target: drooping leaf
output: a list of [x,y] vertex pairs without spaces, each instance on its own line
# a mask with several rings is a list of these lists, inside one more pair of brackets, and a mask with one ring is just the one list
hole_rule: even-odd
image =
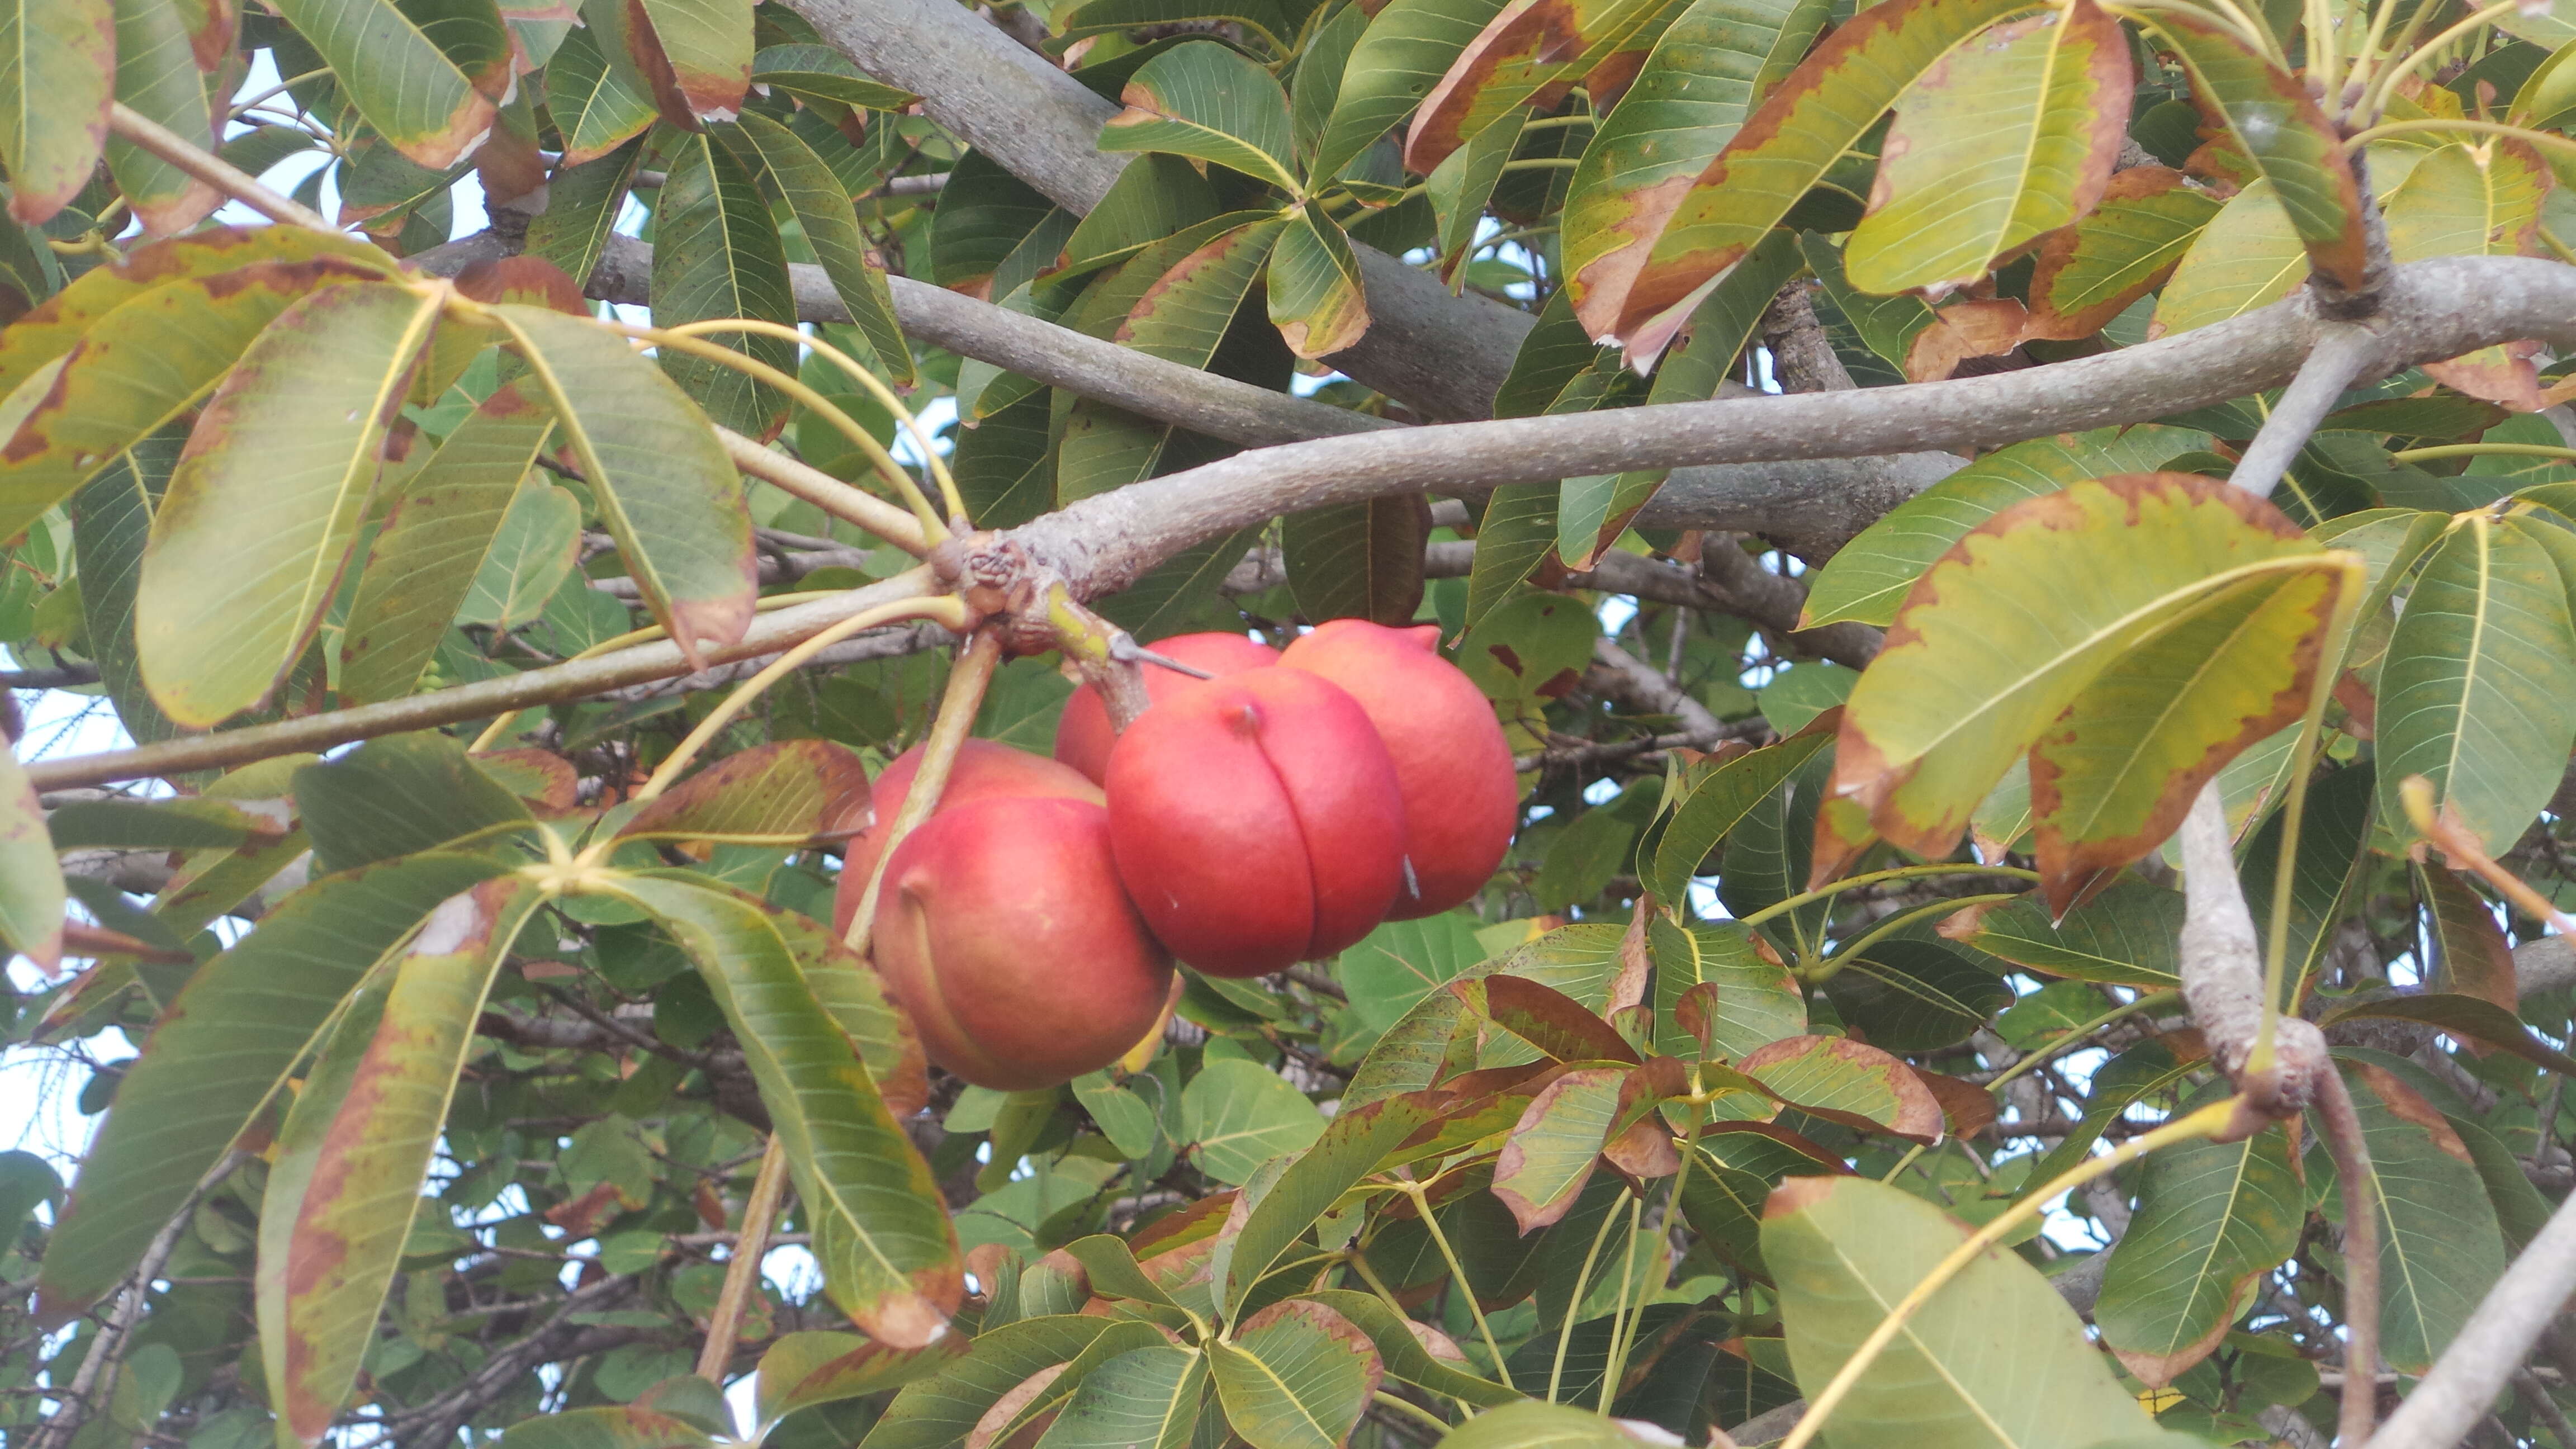
[[918,1348],[937,1339],[963,1295],[962,1266],[955,1232],[927,1166],[897,1123],[850,1039],[825,1011],[770,907],[700,877],[674,871],[621,875],[610,887],[656,916],[699,966],[743,1045],[764,1102],[785,1145],[800,1199],[815,1219],[815,1252],[833,1300],[873,1337],[897,1348]]
[[1370,323],[1356,256],[1340,226],[1311,200],[1289,214],[1270,255],[1266,279],[1269,315],[1294,353],[1303,358],[1320,358],[1354,345]]
[[1511,1211],[1522,1234],[1558,1222],[1572,1207],[1590,1177],[1622,1108],[1622,1088],[1631,1073],[1625,1066],[1583,1066],[1554,1077],[1529,1102],[1497,1159],[1492,1191]]
[[592,324],[543,308],[507,303],[497,308],[544,383],[559,426],[574,449],[601,514],[647,606],[686,655],[694,659],[702,644],[727,645],[741,638],[753,617],[756,583],[748,512],[732,466],[692,401],[659,368]]
[[2164,1386],[2218,1347],[2258,1278],[2296,1251],[2305,1216],[2304,1182],[2284,1130],[2275,1125],[2234,1143],[2179,1142],[2147,1157],[2137,1183],[2138,1211],[2113,1249],[2094,1316],[2106,1343],[2130,1371],[2154,1388]]
[[2226,118],[2228,133],[2251,159],[2285,211],[2317,271],[2352,289],[2362,286],[2367,263],[2362,197],[2342,142],[2301,81],[2211,15],[2161,11],[2149,22],[2183,59],[2199,92],[2208,96]]
[[2386,1068],[2363,1062],[2345,1070],[2369,1153],[2376,1197],[2381,1205],[2381,1355],[2399,1372],[2423,1373],[2440,1354],[2506,1268],[2494,1211],[2466,1145],[2422,1096]]
[[2411,590],[2379,674],[2377,753],[2381,815],[2406,838],[2413,836],[2397,794],[2407,776],[2429,777],[2438,803],[2493,852],[2503,850],[2519,837],[2554,789],[2576,727],[2576,626],[2571,626],[2566,593],[2544,548],[2523,520],[2476,513],[2461,517],[2427,559]]
[[204,1172],[277,1089],[331,1014],[372,965],[405,942],[436,905],[508,869],[497,860],[431,851],[316,880],[269,909],[253,932],[195,973],[159,1024],[147,1050],[129,1071],[83,1166],[70,1206],[48,1249],[39,1286],[47,1311],[76,1312],[116,1285]]
[[1647,259],[1633,266],[1610,255],[1567,280],[1577,310],[1591,336],[1611,336],[1651,354],[1685,320],[1702,291],[1760,241],[1911,83],[1983,27],[2028,7],[2025,0],[1892,0],[1861,12],[1829,38],[1765,99],[1718,156],[1686,184],[1668,180],[1642,195],[1620,230]]
[[2135,880],[2121,880],[2077,906],[2052,926],[2050,911],[2036,894],[1988,907],[1975,907],[1943,923],[1941,933],[1986,953],[2050,975],[2113,984],[2165,989],[2179,983],[2178,935],[2185,907],[2180,893]]
[[1452,1100],[1440,1093],[1407,1094],[1370,1102],[1341,1112],[1279,1176],[1245,1219],[1228,1262],[1219,1309],[1230,1314],[1239,1311],[1281,1255],[1342,1197],[1411,1135],[1438,1121]]
[[[2533,147],[2515,138],[2501,137],[2479,146],[2456,143],[2439,147],[2416,163],[2386,202],[2391,259],[2402,263],[2434,256],[2539,254],[2538,234],[2544,199],[2554,183],[2548,166]],[[2544,406],[2528,345],[2507,343],[2425,366],[2428,375],[2460,391],[2526,412]]]
[[414,690],[481,571],[519,487],[552,430],[552,413],[532,400],[530,386],[514,382],[495,391],[458,425],[427,463],[407,480],[372,545],[342,633],[340,689],[353,704],[406,697]]
[[155,517],[137,601],[137,642],[144,680],[163,711],[181,725],[210,727],[266,697],[314,634],[334,591],[379,471],[382,438],[400,407],[437,315],[438,301],[392,285],[330,287],[292,305],[252,342],[202,413]]
[[[1844,710],[1831,792],[1864,806],[1877,833],[1902,847],[1936,859],[1954,847],[1974,810],[2012,762],[2119,662],[2164,631],[2234,597],[2282,594],[2285,607],[2306,608],[2321,635],[2344,568],[2269,505],[2196,474],[2116,475],[2016,504],[1974,528],[1918,581],[1898,615],[1892,641],[1864,673]],[[2213,772],[2249,740],[2227,747],[2223,731],[2203,765]],[[2160,791],[2185,804],[2200,781],[2167,778]],[[2281,685],[2273,683],[2245,715],[2274,708]],[[2304,700],[2307,669],[2293,669],[2290,688]],[[1819,855],[1817,872],[1838,870],[1842,862]]]
[[1454,151],[1506,116],[1559,85],[1585,76],[1617,50],[1647,48],[1652,33],[1679,8],[1668,0],[1516,0],[1504,6],[1465,47],[1421,105],[1406,140],[1404,163],[1413,172],[1428,174]]
[[1210,1343],[1205,1349],[1209,1370],[1230,1424],[1256,1449],[1336,1449],[1347,1438],[1383,1380],[1384,1369],[1374,1344],[1358,1327],[1327,1306],[1308,1300],[1290,1300],[1264,1309],[1248,1318],[1229,1343]]
[[434,7],[405,7],[392,0],[280,0],[279,13],[330,65],[336,84],[380,136],[418,166],[440,171],[455,162],[488,133],[513,77],[512,41],[497,9],[487,1],[460,0]]
[[[740,317],[793,326],[797,319],[783,244],[753,178],[713,134],[696,134],[678,141],[657,207],[651,298],[655,324],[666,327],[696,321]],[[664,349],[661,365],[713,421],[749,436],[767,438],[786,420],[787,400],[776,388],[711,359]],[[710,339],[792,376],[796,367],[794,345],[771,335],[720,334]]]
[[2139,166],[2112,175],[2094,211],[2041,239],[2029,288],[2030,337],[2071,340],[2092,335],[2169,276],[2193,241],[2218,213],[2222,203],[2169,167]]
[[[1928,1449],[2025,1443],[2077,1446],[2154,1441],[2152,1421],[2114,1379],[2071,1310],[2032,1266],[1998,1246],[1975,1258],[1923,1305],[1826,1421],[1841,1442],[1902,1438]],[[1821,1391],[1888,1311],[1966,1237],[1965,1227],[1922,1198],[1870,1179],[1798,1177],[1783,1184],[1766,1207],[1760,1245],[1779,1287],[1788,1351],[1799,1385],[1811,1395]]]
[[1854,287],[1877,294],[1961,285],[1980,279],[1996,260],[2040,235],[2075,223],[2101,198],[2126,135],[2134,77],[2127,38],[2109,14],[2087,0],[2076,0],[2064,10],[2000,24],[1954,50],[1897,98],[1898,118],[1886,136],[1869,212],[1847,242],[1846,272]]
[[429,731],[379,738],[329,763],[305,765],[293,777],[297,812],[313,843],[318,866],[338,872],[435,848],[530,821],[528,807],[467,757],[461,741]]
[[[274,1173],[263,1213],[258,1287],[263,1355],[282,1426],[309,1446],[324,1437],[353,1386],[409,1231],[422,1184],[490,985],[520,928],[544,898],[531,881],[508,875],[449,898],[430,913],[407,952],[393,966],[380,1021],[337,1102],[299,1098],[323,1111],[292,1113],[280,1140],[284,1152],[312,1151],[305,1174]],[[284,1201],[277,1188],[300,1188]]]
[[1283,552],[1299,609],[1312,621],[1353,616],[1391,627],[1412,623],[1423,599],[1422,550],[1430,527],[1427,502],[1418,495],[1399,495],[1367,502],[1333,506],[1290,515],[1283,524]]
[[1403,1317],[1372,1293],[1329,1289],[1303,1295],[1334,1310],[1366,1333],[1378,1351],[1387,1376],[1440,1395],[1487,1407],[1518,1401],[1517,1392],[1467,1371],[1467,1358],[1446,1335],[1428,1325]]
[[9,99],[0,109],[0,162],[5,162],[11,188],[10,215],[18,222],[33,226],[51,219],[89,183],[106,137],[115,76],[118,35],[113,0],[12,0],[0,14],[0,95]]
[[1120,97],[1126,109],[1109,120],[1100,137],[1101,148],[1112,151],[1164,151],[1222,165],[1295,193],[1299,187],[1294,169],[1288,98],[1268,72],[1240,52],[1211,41],[1191,41],[1157,55],[1130,76]]
[[990,1328],[972,1338],[965,1354],[944,1364],[934,1373],[904,1385],[863,1442],[865,1449],[932,1449],[962,1443],[1006,1395],[1044,1369],[1071,1362],[1115,1330],[1140,1326],[1097,1316],[1066,1313],[1029,1317]]
[[739,121],[740,133],[755,147],[767,173],[794,211],[801,229],[841,299],[895,386],[910,387],[914,380],[911,352],[895,319],[892,296],[882,267],[871,255],[844,192],[823,161],[791,129],[753,111]]
[[1331,112],[1311,156],[1311,174],[1319,185],[1338,176],[1431,92],[1462,50],[1503,7],[1506,0],[1393,0],[1371,18],[1343,68]]

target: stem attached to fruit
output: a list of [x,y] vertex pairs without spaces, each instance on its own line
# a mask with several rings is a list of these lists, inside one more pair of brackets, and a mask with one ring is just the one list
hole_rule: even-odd
[[1150,703],[1138,661],[1118,646],[1126,632],[1074,600],[1059,581],[1046,589],[1046,619],[1063,654],[1077,665],[1086,680],[1100,695],[1114,731],[1122,733]]
[[870,930],[887,868],[904,838],[933,812],[946,785],[960,748],[968,736],[1003,651],[1000,633],[990,627],[978,630],[954,663],[935,721],[923,747],[923,757],[900,810],[892,821],[883,824],[872,875],[845,934],[845,942],[853,952],[866,955]]

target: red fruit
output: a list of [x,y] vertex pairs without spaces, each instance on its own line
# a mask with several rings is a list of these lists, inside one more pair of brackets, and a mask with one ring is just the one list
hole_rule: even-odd
[[1171,964],[1124,891],[1110,861],[1108,812],[1099,805],[1077,799],[999,796],[945,806],[901,843],[890,862],[873,929],[873,955],[890,992],[914,1020],[929,1059],[975,1085],[1011,1092],[1057,1085],[1114,1062],[1152,1029],[1170,992]]
[[1408,825],[1406,853],[1412,867],[1414,891],[1399,898],[1390,918],[1407,919],[1438,913],[1469,900],[1487,883],[1508,849],[1518,814],[1518,789],[1510,747],[1483,692],[1462,672],[1437,654],[1437,625],[1389,628],[1356,618],[1327,621],[1288,646],[1281,665],[1318,674],[1348,692],[1369,715],[1394,762]]
[[[938,807],[943,811],[976,800],[1000,797],[1063,797],[1099,805],[1106,799],[1097,785],[1066,767],[1044,757],[988,741],[971,739],[963,741]],[[922,758],[923,746],[916,745],[893,760],[875,781],[871,796],[869,829],[848,842],[835,895],[834,933],[845,936],[876,860],[881,829],[893,821],[901,809]]]
[[[1095,781],[1105,781],[1109,756],[1117,738],[1102,700],[1090,685],[1083,685],[1068,700],[1061,715],[1054,747],[1054,758]],[[1242,635],[1211,632],[1177,636],[1146,646],[1154,652],[1220,677],[1274,664],[1280,659],[1279,651]],[[1173,692],[1198,682],[1194,677],[1147,662],[1140,667],[1149,699],[1157,702]]]
[[1357,700],[1313,673],[1277,667],[1250,670],[1176,690],[1127,729],[1111,754],[1107,780],[1112,844],[1118,872],[1155,935],[1181,959],[1211,974],[1249,978],[1332,953],[1359,941],[1380,921],[1400,890],[1405,819],[1393,762]]

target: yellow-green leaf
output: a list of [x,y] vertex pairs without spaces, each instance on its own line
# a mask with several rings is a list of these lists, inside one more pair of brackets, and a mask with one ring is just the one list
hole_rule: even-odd
[[1163,151],[1222,165],[1295,193],[1299,189],[1292,162],[1292,130],[1287,97],[1270,73],[1241,53],[1213,41],[1191,41],[1154,57],[1129,78],[1120,97],[1126,108],[1107,122],[1098,144],[1106,151]]
[[1344,232],[1311,200],[1287,215],[1267,263],[1267,302],[1269,315],[1294,353],[1303,358],[1320,358],[1354,345],[1371,323],[1356,257]]
[[203,411],[155,516],[137,603],[137,640],[144,681],[165,714],[183,726],[210,727],[264,699],[310,640],[337,585],[380,469],[383,438],[400,407],[439,310],[438,300],[395,285],[364,284],[323,289],[290,306],[251,343]]
[[[655,322],[661,326],[738,317],[793,326],[797,319],[783,242],[754,178],[714,135],[703,132],[680,137],[674,144],[666,180],[658,201],[650,295]],[[773,386],[709,358],[664,349],[661,366],[713,421],[751,437],[769,437],[787,420],[787,398]],[[792,376],[796,369],[796,346],[775,336],[718,333],[709,339]]]
[[588,27],[571,29],[544,69],[549,108],[563,140],[562,167],[576,167],[603,157],[650,126],[656,117],[653,97],[634,83],[632,72],[611,65]]
[[1345,63],[1329,117],[1315,146],[1310,171],[1318,187],[1335,178],[1432,90],[1462,50],[1503,7],[1505,0],[1393,0],[1373,16]]
[[2238,316],[2280,299],[2305,280],[2309,263],[2302,241],[2268,180],[2258,178],[2229,200],[2199,232],[2160,292],[2149,335],[2167,336]]
[[2137,1183],[2138,1206],[2128,1229],[2114,1246],[2094,1316],[2106,1343],[2129,1370],[2152,1387],[2162,1387],[2217,1348],[2259,1277],[2295,1252],[2305,1221],[2305,1183],[2284,1129],[2276,1125],[2229,1144],[2189,1141],[2174,1144],[2146,1158]]
[[1452,153],[1502,118],[1557,84],[1581,79],[1616,51],[1646,48],[1646,42],[1681,8],[1672,0],[1510,0],[1460,53],[1419,109],[1406,140],[1405,165],[1414,172],[1428,174]]
[[1323,1303],[1290,1299],[1248,1317],[1229,1343],[1211,1342],[1204,1350],[1228,1423],[1255,1449],[1340,1449],[1383,1380],[1384,1366],[1371,1339],[1353,1323]]
[[1852,286],[1876,294],[1927,288],[1937,293],[1981,279],[1994,261],[2039,235],[2071,224],[2091,210],[2106,186],[2126,135],[2134,77],[2128,39],[2115,20],[2090,0],[2074,0],[2067,8],[2000,24],[1945,57],[1897,99],[1897,119],[1886,136],[1869,212],[1848,241],[1845,270]]
[[2169,276],[2200,231],[2220,210],[2221,202],[2170,168],[2140,165],[2112,176],[2095,209],[2072,225],[2041,238],[2029,291],[2030,319],[2027,336],[2070,341],[2090,336]]
[[486,0],[454,0],[438,8],[436,36],[408,9],[392,0],[278,0],[278,11],[329,65],[343,93],[377,132],[416,165],[442,171],[485,137],[496,118],[498,101],[514,81],[512,43],[498,11]]
[[[201,148],[213,150],[217,139],[205,79],[197,65],[185,16],[173,0],[115,0],[116,54],[115,99]],[[212,187],[118,136],[106,142],[105,157],[111,174],[150,237],[168,236],[202,221],[224,198]]]
[[10,0],[0,7],[0,153],[12,190],[10,213],[18,221],[34,226],[51,218],[89,183],[106,136],[117,44],[116,21],[112,0]]

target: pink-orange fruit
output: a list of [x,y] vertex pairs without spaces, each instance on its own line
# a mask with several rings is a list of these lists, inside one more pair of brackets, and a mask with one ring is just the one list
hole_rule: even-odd
[[1470,899],[1485,885],[1507,852],[1518,815],[1518,788],[1510,749],[1489,702],[1468,676],[1437,654],[1437,625],[1391,628],[1355,618],[1329,621],[1289,644],[1281,665],[1317,674],[1348,692],[1371,718],[1393,761],[1407,818],[1406,854],[1412,869],[1411,887],[1389,914],[1396,920],[1443,912]]
[[1124,731],[1111,755],[1107,779],[1112,845],[1118,871],[1152,931],[1183,961],[1212,974],[1249,978],[1329,954],[1359,941],[1382,919],[1401,888],[1405,820],[1393,762],[1357,700],[1306,671],[1275,667],[1249,670],[1176,690]]
[[[1102,700],[1092,687],[1084,684],[1068,699],[1060,718],[1054,746],[1055,758],[1097,782],[1106,779],[1107,762],[1117,737]],[[1279,661],[1279,651],[1240,634],[1207,632],[1173,637],[1146,646],[1152,651],[1217,676],[1273,665]],[[1177,690],[1198,682],[1194,677],[1147,662],[1139,666],[1149,699],[1157,702]]]
[[[1097,785],[1070,769],[1044,757],[988,741],[969,739],[962,743],[938,808],[943,811],[977,800],[1000,797],[1062,797],[1101,805],[1105,797]],[[869,830],[849,840],[835,895],[835,933],[845,936],[880,851],[877,844],[902,808],[922,759],[923,747],[916,745],[893,760],[874,782]]]
[[1086,800],[999,796],[944,807],[900,844],[889,865],[873,928],[873,955],[890,992],[912,1017],[930,1060],[975,1085],[1011,1092],[1053,1086],[1110,1064],[1151,1031],[1170,992],[1171,960],[1148,931],[1110,864],[1108,811]]

